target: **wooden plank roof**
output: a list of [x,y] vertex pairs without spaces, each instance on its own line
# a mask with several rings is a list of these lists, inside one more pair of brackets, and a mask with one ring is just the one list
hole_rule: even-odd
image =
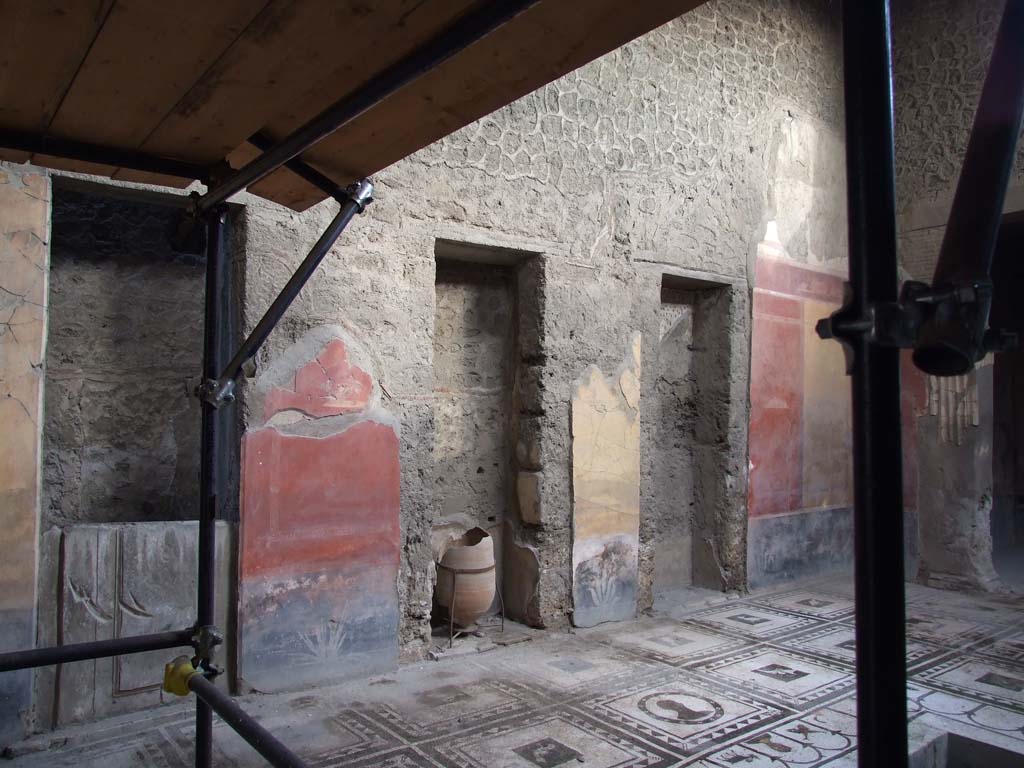
[[[237,168],[260,153],[247,139],[259,132],[279,139],[429,40],[485,0],[131,0],[0,0],[0,128],[136,151],[211,166],[225,161]],[[693,8],[702,0],[541,0],[537,4],[312,147],[300,158],[342,185],[371,174]],[[326,194],[283,168],[255,184],[251,191],[300,211],[324,198]],[[183,179],[0,149],[0,158],[181,187]]]

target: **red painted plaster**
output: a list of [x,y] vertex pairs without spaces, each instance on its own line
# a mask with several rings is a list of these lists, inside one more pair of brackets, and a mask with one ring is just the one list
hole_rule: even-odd
[[392,565],[397,568],[400,556],[398,439],[392,427],[368,420],[354,425],[342,432],[321,438],[282,434],[272,427],[247,433],[243,441],[242,494],[242,579],[258,576],[288,577],[328,571],[338,567]]
[[361,411],[367,406],[372,392],[372,379],[367,372],[349,362],[346,346],[340,339],[335,339],[328,344],[315,359],[296,371],[293,388],[273,388],[266,396],[264,402],[264,419],[270,419],[274,414],[286,410],[297,410],[309,416],[317,418]]
[[842,303],[843,293],[843,278],[836,275],[809,269],[774,259],[757,258],[755,286],[761,290],[838,304]]
[[803,341],[802,306],[798,300],[754,292],[751,362],[751,401],[749,447],[751,465],[748,484],[748,509],[751,516],[768,515],[791,511],[800,507],[802,475]]

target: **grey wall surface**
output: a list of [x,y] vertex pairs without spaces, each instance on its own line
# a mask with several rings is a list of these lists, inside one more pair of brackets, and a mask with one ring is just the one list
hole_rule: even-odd
[[[703,325],[695,314],[692,346],[706,351],[706,379],[693,381],[699,406],[692,424],[693,512],[689,522],[693,573],[721,589],[744,589],[748,582],[746,505],[750,300],[755,250],[770,223],[789,259],[837,267],[846,253],[839,36],[835,4],[824,0],[715,0],[377,174],[375,203],[344,234],[257,357],[264,366],[310,329],[339,324],[367,347],[386,407],[401,422],[401,643],[406,657],[420,657],[427,647],[434,578],[431,532],[446,515],[438,478],[455,470],[437,464],[433,450],[445,416],[435,394],[446,368],[435,341],[437,244],[440,240],[514,254],[518,331],[512,353],[510,484],[515,480],[501,547],[505,564],[518,578],[504,583],[512,613],[540,626],[565,627],[572,612],[571,385],[589,365],[614,370],[635,331],[642,333],[641,432],[640,610],[651,604],[658,543],[666,529],[657,516],[658,376],[673,378],[685,355],[668,354],[659,366],[663,277],[669,275],[716,285]],[[89,200],[62,191],[56,204],[45,415],[44,542],[78,540],[84,522],[181,521],[194,516],[198,409],[189,395],[199,369],[202,264],[165,249],[171,215],[143,204]],[[244,331],[253,327],[337,209],[331,200],[298,214],[249,195],[237,197],[245,206],[232,232]],[[66,591],[61,570],[51,563],[40,570],[41,586]],[[149,679],[140,678],[141,700],[152,696]],[[524,486],[538,503],[524,514]],[[166,536],[182,537],[189,525],[179,522]],[[69,720],[112,710],[100,710],[68,713]],[[95,571],[99,588],[118,583]]]
[[[695,512],[703,560],[721,588],[742,588],[746,583],[746,458],[750,262],[768,221],[776,221],[780,239],[795,260],[835,264],[844,254],[840,64],[835,7],[820,0],[715,1],[536,92],[376,175],[376,201],[346,232],[259,355],[263,364],[311,326],[338,323],[349,329],[373,355],[389,408],[402,422],[402,643],[408,655],[418,655],[425,645],[433,587],[431,530],[444,515],[433,448],[440,425],[437,403],[435,248],[438,239],[536,254],[529,291],[519,290],[519,302],[535,301],[533,327],[521,330],[513,433],[524,451],[543,503],[542,521],[514,527],[515,550],[504,558],[536,573],[536,585],[515,595],[515,602],[546,626],[564,626],[571,611],[571,507],[569,403],[572,382],[592,363],[608,371],[618,366],[632,331],[643,332],[641,420],[646,478],[657,450],[656,387],[662,274],[702,277],[728,287],[721,294],[726,310],[707,335],[720,363],[696,431],[709,465],[704,509]],[[328,201],[300,215],[248,196],[245,217],[245,326],[252,326],[332,215],[336,205]],[[644,479],[641,494],[641,608],[649,605],[657,527],[647,523],[655,504],[653,482]]]
[[[999,0],[896,0],[893,4],[893,43],[896,170],[901,258],[904,266],[915,279],[930,279],[958,177],[1004,2]],[[1011,186],[1019,188],[1024,177],[1024,146],[1019,146]],[[1020,192],[1012,192],[1010,208],[1020,209]]]
[[758,588],[794,579],[806,578],[824,572],[851,567],[853,544],[852,518],[849,508],[835,508],[790,514],[751,518],[748,536],[752,545],[748,561],[748,579],[750,588]]
[[[893,4],[893,24],[898,230],[901,264],[909,277],[931,281],[1004,3],[1000,0],[899,0]],[[977,426],[968,426],[963,441],[954,444],[939,439],[939,427],[933,415],[919,418],[919,499],[920,579],[943,587],[993,588],[997,582],[992,571],[990,517],[993,504],[991,456],[992,440],[991,368],[979,372],[977,396],[983,417]],[[1019,144],[1005,207],[1006,211],[1024,210],[1024,145]]]
[[[264,365],[312,327],[341,324],[366,347],[378,373],[386,408],[401,421],[402,572],[399,583],[403,651],[414,658],[426,648],[434,578],[430,533],[444,515],[433,449],[439,424],[435,359],[436,245],[439,240],[531,255],[516,268],[519,323],[513,380],[513,471],[527,473],[543,511],[529,521],[513,508],[502,551],[524,577],[507,596],[535,624],[562,628],[571,613],[571,442],[569,406],[572,383],[591,364],[614,370],[635,331],[642,333],[640,609],[649,605],[659,527],[653,521],[655,456],[659,449],[656,387],[662,281],[665,274],[721,285],[706,325],[694,329],[694,345],[706,345],[711,368],[694,425],[693,463],[701,469],[691,529],[694,565],[722,589],[746,586],[746,494],[751,264],[769,221],[791,259],[834,266],[845,255],[840,63],[835,6],[823,0],[715,1],[508,106],[376,175],[376,202],[347,230],[261,351],[256,363]],[[186,518],[188,494],[167,491],[184,477],[191,416],[187,391],[197,367],[176,352],[195,354],[197,331],[183,319],[185,306],[198,307],[201,293],[163,274],[148,283],[171,282],[143,314],[98,297],[99,267],[72,260],[67,276],[82,277],[81,308],[112,334],[95,342],[100,388],[87,387],[84,362],[75,359],[74,330],[54,326],[54,355],[64,348],[68,383],[47,394],[48,413],[77,412],[75,380],[88,396],[86,413],[107,414],[96,427],[63,416],[47,428],[54,440],[48,465],[49,523],[97,518],[78,498],[120,497],[105,519]],[[245,194],[236,232],[236,263],[243,291],[243,330],[251,329],[337,209],[330,200],[299,214]],[[136,342],[168,388],[115,398],[111,381]],[[112,255],[113,273],[127,286],[145,270],[170,269],[171,258],[138,259],[130,252]],[[116,415],[132,426],[156,409],[169,416],[130,432],[102,420]],[[93,461],[89,435],[101,429],[106,446]],[[121,232],[147,226],[126,218],[114,228]],[[153,471],[138,478],[141,460],[158,462]],[[132,325],[131,340],[113,333]]]
[[201,372],[204,265],[202,259],[173,251],[168,239],[181,209],[136,200],[92,194],[57,182],[53,196],[48,338],[44,399],[44,468],[41,530],[66,523],[194,519],[198,513],[200,407],[191,393]]

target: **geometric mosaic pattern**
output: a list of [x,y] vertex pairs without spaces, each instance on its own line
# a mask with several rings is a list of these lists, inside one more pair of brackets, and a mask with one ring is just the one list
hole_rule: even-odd
[[[294,694],[245,697],[245,707],[315,767],[394,768],[550,768],[585,765],[591,768],[853,766],[856,738],[852,598],[848,581],[828,580],[793,588],[760,593],[687,612],[604,625],[570,634],[538,632],[534,639],[481,654],[407,666],[389,676]],[[1024,754],[1024,607],[1011,598],[966,596],[908,585],[908,704],[912,735],[928,728],[953,732]],[[178,705],[51,733],[35,741],[51,748],[15,758],[10,766],[69,768],[183,767],[191,765],[192,709]],[[238,767],[263,765],[258,756],[225,725],[216,723],[215,765]]]

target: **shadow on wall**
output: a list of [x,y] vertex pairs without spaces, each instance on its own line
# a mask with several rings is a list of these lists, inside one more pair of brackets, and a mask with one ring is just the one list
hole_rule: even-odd
[[[992,533],[996,571],[1004,583],[1019,591],[1024,591],[1024,346],[1014,350],[995,354],[993,375],[993,492]],[[1020,312],[1019,299],[1024,293],[1024,261],[1019,256],[1024,245],[1024,213],[1005,215],[994,262],[993,279],[995,290],[990,320],[992,326],[1016,332],[1024,345],[1024,313]]]

